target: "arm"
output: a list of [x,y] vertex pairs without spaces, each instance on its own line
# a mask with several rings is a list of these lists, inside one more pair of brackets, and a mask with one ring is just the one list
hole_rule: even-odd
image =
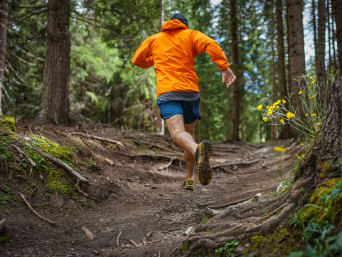
[[211,60],[216,63],[218,67],[222,72],[222,83],[226,84],[227,89],[232,83],[233,83],[236,78],[234,74],[229,68],[230,64],[229,64],[228,60],[223,51],[217,42],[209,37],[198,31],[192,31],[193,35],[193,40],[195,49],[198,54],[204,52],[205,52],[211,56]]
[[198,54],[205,52],[211,56],[211,60],[216,63],[219,69],[219,70],[223,71],[227,69],[230,65],[227,58],[224,53],[223,51],[217,42],[209,37],[198,31],[192,31],[193,41],[195,49]]
[[150,38],[147,38],[138,48],[135,53],[132,59],[132,63],[137,66],[143,68],[148,68],[154,65],[153,58],[150,52]]

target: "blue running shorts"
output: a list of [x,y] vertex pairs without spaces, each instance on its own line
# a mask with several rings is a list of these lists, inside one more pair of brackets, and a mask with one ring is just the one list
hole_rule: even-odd
[[160,101],[158,98],[157,103],[158,105],[160,110],[162,119],[166,120],[167,119],[177,114],[182,114],[184,118],[184,124],[189,124],[193,123],[197,119],[201,119],[201,117],[199,111],[200,99],[199,99],[192,101]]

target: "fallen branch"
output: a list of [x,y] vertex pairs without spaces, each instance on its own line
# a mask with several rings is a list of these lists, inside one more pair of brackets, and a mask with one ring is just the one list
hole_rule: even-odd
[[85,226],[81,226],[83,227],[81,228],[86,235],[90,240],[94,240],[95,239],[95,235]]
[[100,160],[105,162],[111,166],[115,165],[113,164],[115,163],[111,160],[105,157],[95,153],[93,153],[94,157],[95,157]]
[[13,145],[13,146],[17,151],[19,153],[25,156],[26,158],[30,163],[33,167],[36,167],[36,163],[21,149],[16,145]]
[[208,206],[208,208],[213,209],[217,209],[224,208],[226,207],[235,205],[240,203],[245,202],[254,198],[256,197],[254,195],[253,197],[249,197],[244,199],[232,202],[220,204],[212,206]]
[[172,161],[170,160],[176,161],[174,160],[181,162],[185,162],[181,158],[168,156],[169,155],[157,154],[150,154],[142,153],[132,154],[120,152],[115,152],[121,155],[133,158],[140,157],[145,157],[153,159],[166,159]]
[[262,160],[259,159],[255,160],[247,162],[228,163],[227,162],[220,164],[215,165],[214,164],[213,169],[223,168],[224,167],[229,167],[233,169],[235,167],[248,167],[257,163],[261,161]]
[[78,132],[73,132],[69,134],[72,135],[77,135],[93,139],[105,142],[110,142],[108,143],[116,144],[123,147],[124,145],[119,141],[107,138],[105,138],[93,135],[86,134]]
[[21,197],[25,203],[34,214],[41,219],[52,225],[57,225],[56,223],[46,218],[41,215],[36,211],[32,208],[31,204],[28,202],[23,194],[20,194]]
[[43,152],[36,148],[32,146],[31,146],[34,151],[35,151],[49,160],[55,164],[63,168],[68,171],[71,175],[75,177],[82,182],[87,182],[88,184],[88,180],[79,173],[76,171],[71,167],[67,164],[52,156],[48,154]]

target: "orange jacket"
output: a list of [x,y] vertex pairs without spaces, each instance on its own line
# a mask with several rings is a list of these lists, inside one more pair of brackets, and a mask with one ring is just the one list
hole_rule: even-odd
[[133,64],[142,68],[147,68],[154,65],[155,71],[157,75],[157,95],[159,96],[168,92],[199,92],[198,79],[194,66],[194,60],[196,56],[203,52],[205,52],[211,56],[211,60],[217,64],[218,68],[222,71],[229,67],[228,61],[224,53],[216,41],[198,31],[191,30],[179,20],[174,19],[164,23],[162,27],[162,31],[148,38],[140,45],[132,59]]

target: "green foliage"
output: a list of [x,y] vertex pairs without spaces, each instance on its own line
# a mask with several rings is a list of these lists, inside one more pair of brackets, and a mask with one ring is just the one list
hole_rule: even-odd
[[8,145],[9,147],[10,142],[9,138],[6,136],[2,135],[1,137],[0,135],[0,159],[5,160],[9,159],[12,155],[8,150]]
[[[33,144],[43,151],[61,160],[69,165],[72,165],[71,161],[72,157],[72,151],[71,147],[61,146],[57,143],[43,136],[39,135],[34,135],[32,140]],[[35,156],[38,160],[38,162],[41,157],[39,157]]]
[[212,218],[208,215],[204,215],[201,219],[200,223],[203,224],[204,224],[210,220],[208,219]]
[[3,184],[1,184],[0,187],[1,187],[0,194],[0,207],[5,204],[10,200],[10,194],[11,190],[10,189],[7,185]]
[[334,256],[333,254],[336,248],[341,250],[341,243],[342,233],[340,233],[336,236],[332,235],[337,232],[334,224],[340,224],[342,211],[341,205],[342,201],[342,182],[340,178],[328,180],[325,186],[321,186],[314,191],[308,203],[293,216],[291,223],[294,228],[299,228],[302,234],[302,238],[307,244],[304,254],[311,257],[323,257]]
[[58,192],[62,193],[67,194],[71,193],[72,189],[69,185],[65,184],[61,181],[61,177],[62,177],[63,173],[62,171],[49,169],[48,172],[48,177],[47,181],[48,187],[52,192]]
[[224,246],[217,249],[214,251],[217,253],[221,256],[225,256],[228,257],[233,256],[235,249],[239,244],[239,242],[234,240],[230,242],[227,242]]

